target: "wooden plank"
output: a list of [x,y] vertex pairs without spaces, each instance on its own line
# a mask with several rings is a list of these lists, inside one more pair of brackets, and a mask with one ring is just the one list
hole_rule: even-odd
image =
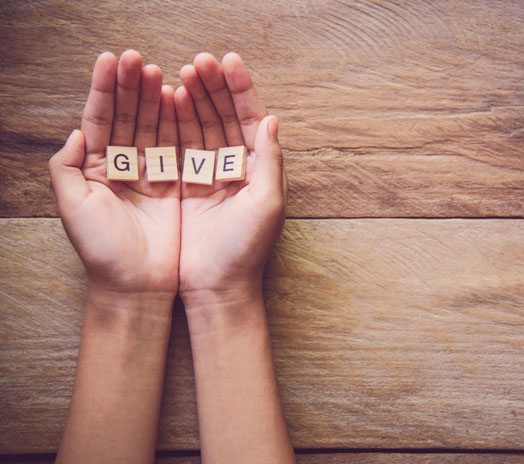
[[[400,453],[363,453],[333,453],[297,454],[297,464],[344,464],[348,463],[357,464],[469,464],[522,464],[524,454],[469,454],[452,453],[440,454],[422,453],[418,454]],[[54,464],[54,456],[45,457],[28,455],[24,456],[0,456],[0,462],[7,464],[17,464],[21,463],[34,464]],[[201,464],[201,459],[197,456],[158,456],[155,462],[159,464]]]
[[[381,220],[290,220],[266,271],[265,290],[281,392],[294,446],[301,448],[445,448],[524,449],[524,357],[524,220]],[[5,219],[0,221],[0,343],[0,453],[52,452],[56,448],[64,423],[73,382],[85,295],[83,270],[56,219]],[[198,449],[198,435],[191,360],[187,328],[182,308],[176,304],[172,340],[169,350],[159,449]]]
[[397,453],[339,453],[335,454],[320,454],[300,455],[296,457],[299,464],[391,464],[500,464],[521,464],[523,461],[523,455],[513,455],[495,454],[491,455],[483,454],[462,454],[458,453],[442,454],[435,454],[425,453],[419,454]]
[[[458,453],[442,454],[435,454],[425,453],[419,454],[397,453],[334,453],[324,454],[322,452],[313,454],[297,454],[297,464],[405,464],[518,464],[522,464],[524,455],[484,454],[462,454]],[[156,460],[156,464],[200,464],[201,461],[199,457],[161,457]]]
[[524,186],[524,53],[524,3],[519,1],[495,2],[488,0],[470,2],[405,0],[401,2],[361,0],[310,2],[223,2],[204,0],[192,4],[170,1],[127,2],[115,0],[101,4],[90,0],[81,4],[42,1],[28,3],[4,0],[0,20],[2,71],[0,78],[1,108],[0,113],[0,214],[4,216],[56,216],[56,208],[49,187],[46,161],[79,123],[94,58],[105,48],[117,53],[132,46],[144,53],[145,62],[156,62],[164,69],[165,82],[178,85],[177,70],[198,52],[206,49],[220,56],[231,49],[240,52],[251,69],[264,102],[281,118],[280,138],[284,146],[290,181],[289,215],[293,217],[431,217],[524,216],[523,196]]

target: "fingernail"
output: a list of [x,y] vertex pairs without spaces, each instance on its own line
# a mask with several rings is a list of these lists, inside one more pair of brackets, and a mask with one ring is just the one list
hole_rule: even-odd
[[74,133],[75,133],[75,130],[73,130],[67,139],[65,145],[68,145],[72,138]]
[[276,138],[278,137],[279,121],[277,117],[272,117],[268,123],[268,130],[270,135]]

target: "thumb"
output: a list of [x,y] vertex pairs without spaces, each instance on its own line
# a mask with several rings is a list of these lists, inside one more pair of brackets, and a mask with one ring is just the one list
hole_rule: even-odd
[[89,192],[89,188],[81,169],[85,155],[85,142],[83,133],[79,130],[74,130],[69,137],[64,147],[51,158],[49,162],[49,168],[52,184],[56,195],[59,208],[61,215],[68,212],[72,208],[76,208],[85,198]]
[[266,116],[260,123],[256,134],[254,147],[256,155],[255,169],[251,179],[250,184],[255,190],[262,191],[270,190],[273,192],[282,192],[283,180],[283,160],[282,153],[278,139],[278,119],[274,116]]

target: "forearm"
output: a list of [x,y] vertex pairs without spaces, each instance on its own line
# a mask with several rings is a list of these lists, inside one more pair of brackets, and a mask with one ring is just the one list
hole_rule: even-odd
[[228,301],[223,298],[209,295],[207,303],[190,304],[186,306],[192,346],[197,396],[202,459],[204,463],[266,463],[270,462],[289,463],[295,462],[278,392],[270,339],[261,292],[257,292],[254,296],[237,299],[233,297]]
[[125,297],[90,290],[82,335],[74,390],[67,422],[57,457],[57,463],[142,463],[153,462],[162,392],[166,355],[170,330],[172,295],[129,295]]

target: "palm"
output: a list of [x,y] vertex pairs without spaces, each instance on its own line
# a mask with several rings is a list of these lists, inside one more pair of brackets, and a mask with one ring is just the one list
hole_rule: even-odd
[[90,242],[91,247],[83,250],[82,255],[89,271],[91,267],[99,277],[106,281],[116,281],[127,289],[138,290],[146,288],[167,291],[175,291],[177,287],[180,220],[180,213],[178,193],[170,192],[161,196],[149,196],[139,193],[129,186],[120,184],[115,190],[98,181],[88,181],[92,192],[83,208],[88,210],[85,216],[87,223],[81,228],[86,237],[98,237],[98,240]]
[[[248,212],[245,206],[249,204],[246,197],[249,195],[248,186],[239,187],[235,182],[228,185],[219,187],[200,196],[195,192],[191,192],[191,187],[183,189],[183,201],[182,208],[183,216],[182,229],[183,245],[181,251],[181,281],[185,287],[195,287],[194,281],[198,278],[198,286],[210,287],[218,281],[222,275],[230,274],[231,269],[240,270],[234,263],[242,264],[242,254],[239,249],[230,245],[241,243],[245,234],[245,222]],[[242,229],[239,224],[243,225]]]

